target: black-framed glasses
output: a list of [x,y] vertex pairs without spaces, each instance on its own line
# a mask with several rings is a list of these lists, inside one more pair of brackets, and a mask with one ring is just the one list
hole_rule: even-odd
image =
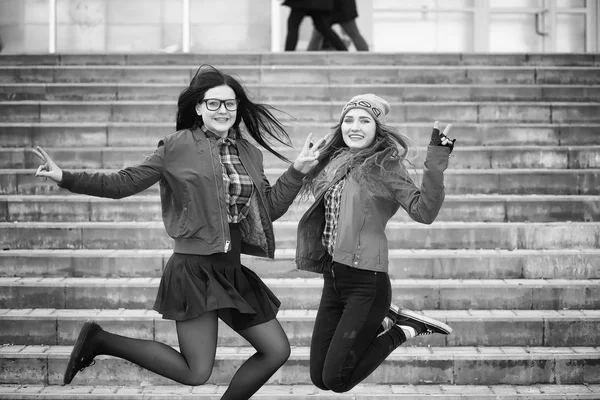
[[209,111],[218,111],[223,103],[228,111],[236,111],[238,107],[239,100],[235,99],[229,99],[223,100],[211,98],[209,99],[204,99],[203,102],[205,103],[206,107]]

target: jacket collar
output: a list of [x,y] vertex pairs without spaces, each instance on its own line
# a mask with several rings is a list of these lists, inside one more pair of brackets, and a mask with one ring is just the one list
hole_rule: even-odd
[[229,145],[235,145],[236,143],[235,135],[233,133],[231,129],[229,130],[227,135],[223,138],[222,138],[208,129],[204,124],[200,129],[205,134],[207,138],[211,139],[211,138],[217,141],[222,140],[224,144]]

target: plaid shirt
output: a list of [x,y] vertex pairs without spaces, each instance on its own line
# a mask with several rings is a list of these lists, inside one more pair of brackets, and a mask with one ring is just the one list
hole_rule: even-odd
[[[223,179],[226,201],[228,205],[228,223],[238,223],[245,219],[248,213],[250,200],[254,187],[253,183],[249,175],[243,166],[239,157],[235,139],[229,135],[224,138],[218,138],[217,143],[220,147],[220,159],[222,166]],[[206,133],[213,134],[203,125],[202,130]]]
[[340,207],[341,196],[347,179],[343,178],[328,189],[324,196],[325,212],[325,225],[322,238],[322,242],[329,254],[333,256],[334,247],[337,234],[337,230]]

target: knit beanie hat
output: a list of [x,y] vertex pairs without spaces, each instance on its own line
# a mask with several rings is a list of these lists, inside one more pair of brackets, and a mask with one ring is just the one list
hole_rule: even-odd
[[356,108],[365,110],[377,121],[381,124],[386,124],[386,116],[390,110],[390,105],[386,100],[370,93],[355,96],[343,107],[340,118],[340,123],[348,111]]

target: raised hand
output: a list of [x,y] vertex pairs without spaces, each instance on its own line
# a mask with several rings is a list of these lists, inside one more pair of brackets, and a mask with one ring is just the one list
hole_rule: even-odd
[[57,166],[49,155],[40,147],[36,145],[36,148],[32,150],[35,155],[40,159],[43,164],[39,166],[34,176],[52,179],[55,183],[60,183],[62,180],[63,174],[61,169]]
[[452,124],[448,124],[445,128],[443,132],[440,132],[439,127],[439,121],[436,121],[435,120],[430,142],[430,145],[441,146],[446,146],[450,148],[450,152],[452,152],[456,139],[449,139],[448,135],[452,127]]
[[293,166],[296,170],[305,174],[309,172],[314,166],[318,164],[318,158],[320,154],[319,149],[324,144],[332,137],[332,133],[331,133],[320,139],[320,140],[313,144],[311,139],[312,139],[313,134],[309,133],[302,149],[302,150],[296,160],[294,161]]

